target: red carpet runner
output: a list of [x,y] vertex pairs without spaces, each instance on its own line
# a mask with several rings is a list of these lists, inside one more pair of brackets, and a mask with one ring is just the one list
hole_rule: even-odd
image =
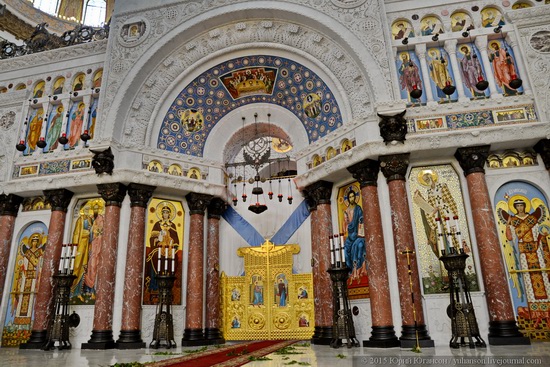
[[249,356],[259,357],[264,356],[296,342],[297,341],[288,341],[272,340],[268,341],[248,342],[214,349],[210,349],[204,352],[156,362],[147,365],[153,367],[210,367],[214,366],[219,367],[238,367],[250,362]]

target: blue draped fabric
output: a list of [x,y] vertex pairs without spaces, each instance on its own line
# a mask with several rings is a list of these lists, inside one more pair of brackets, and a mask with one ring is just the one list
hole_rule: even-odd
[[309,210],[308,210],[306,201],[304,199],[301,203],[291,215],[275,235],[271,238],[271,242],[275,244],[286,244],[290,238],[302,224],[307,218],[310,214]]
[[241,236],[250,246],[259,246],[265,241],[258,231],[230,206],[228,206],[222,216]]
[[[241,236],[250,246],[260,246],[265,240],[256,229],[231,207],[228,207],[222,216]],[[307,218],[310,214],[305,199],[294,211],[283,225],[271,239],[271,242],[278,245],[285,244]]]

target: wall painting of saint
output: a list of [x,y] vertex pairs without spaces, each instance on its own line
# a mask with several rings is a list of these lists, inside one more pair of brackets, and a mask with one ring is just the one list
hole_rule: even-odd
[[69,116],[67,124],[66,133],[69,142],[65,146],[65,148],[75,148],[79,143],[81,134],[83,133],[83,127],[85,116],[85,112],[86,106],[84,102],[80,101],[75,101],[71,106],[69,110]]
[[435,166],[416,167],[411,170],[408,180],[413,203],[413,219],[416,235],[417,256],[419,260],[421,278],[425,294],[448,293],[449,283],[448,276],[443,264],[439,259],[444,249],[448,254],[451,247],[460,252],[462,248],[467,255],[465,274],[468,281],[470,291],[479,291],[479,286],[475,268],[469,231],[467,223],[459,177],[457,173],[451,165],[437,165]]
[[[402,51],[397,53],[396,65],[398,76],[398,81],[400,88],[400,94],[402,99],[408,101],[408,105],[422,105],[426,104],[426,93],[424,90],[422,77],[420,69],[420,63],[415,53],[407,51]],[[414,98],[410,95],[412,91],[417,89],[422,91],[420,98]]]
[[464,44],[457,45],[457,57],[462,78],[465,94],[471,99],[486,98],[489,93],[489,88],[484,91],[480,90],[476,86],[480,79],[487,80],[483,66],[481,62],[481,57],[477,48],[473,43],[468,43]]
[[528,183],[520,181],[511,181],[500,187],[495,194],[496,211],[501,244],[517,319],[518,327],[526,333],[532,340],[547,340],[550,333],[550,276],[547,270],[550,266],[550,216],[547,199],[539,189]]
[[354,182],[340,188],[338,192],[338,221],[339,225],[338,232],[344,234],[343,246],[344,248],[346,265],[350,270],[350,275],[348,281],[349,299],[368,298],[369,293],[368,284],[366,254],[365,231],[360,187],[358,182]]
[[148,207],[148,212],[145,249],[144,282],[143,305],[153,305],[158,303],[159,291],[158,276],[172,271],[171,259],[174,257],[174,272],[176,278],[173,291],[173,304],[178,305],[182,303],[182,270],[184,223],[184,210],[181,202],[161,199],[159,198],[152,198]]
[[450,64],[450,58],[444,48],[439,47],[428,48],[426,60],[428,64],[430,85],[431,85],[434,100],[440,103],[446,103],[458,100],[458,93],[456,90],[450,95],[444,94],[444,88],[449,85],[456,86],[453,73]]
[[490,40],[488,46],[488,53],[494,77],[496,83],[497,91],[505,95],[505,96],[523,94],[523,87],[516,89],[512,88],[510,82],[515,79],[520,78],[515,60],[515,57],[512,48],[501,40]]
[[34,304],[41,270],[43,262],[43,256],[47,240],[48,228],[43,222],[35,222],[27,226],[19,237],[17,244],[17,252],[15,260],[15,264],[6,311],[6,316],[2,336],[2,347],[16,347],[28,340],[30,336],[34,317]]
[[74,274],[76,278],[71,287],[70,304],[77,305],[91,305],[95,304],[96,293],[95,289],[102,246],[104,227],[105,201],[101,198],[98,197],[79,200],[75,206],[73,213],[73,230],[71,236],[71,243],[77,245],[77,250],[74,265]]

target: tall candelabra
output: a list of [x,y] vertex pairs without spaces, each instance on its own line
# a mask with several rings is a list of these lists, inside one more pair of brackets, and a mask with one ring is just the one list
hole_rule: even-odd
[[345,253],[343,246],[343,234],[340,234],[340,241],[338,241],[338,235],[329,236],[331,255],[331,268],[327,270],[331,277],[333,292],[333,337],[330,346],[333,348],[338,348],[345,344],[350,348],[359,346],[359,342],[356,338],[354,325],[348,295],[347,281],[349,276],[350,269],[346,266]]
[[450,296],[450,304],[447,309],[448,316],[451,318],[452,336],[450,343],[450,348],[458,348],[466,345],[465,338],[468,338],[470,348],[481,347],[486,347],[485,341],[481,338],[467,281],[465,275],[466,260],[469,256],[464,253],[463,249],[457,252],[454,248],[450,248],[449,252],[442,251],[443,255],[439,258],[444,264],[449,276]]
[[161,345],[169,349],[177,346],[174,339],[173,322],[173,318],[171,309],[173,300],[173,287],[176,279],[175,275],[175,250],[173,246],[171,256],[168,255],[168,248],[163,251],[159,248],[158,252],[157,275],[157,282],[159,289],[159,302],[157,306],[154,328],[153,337],[150,347],[158,349]]
[[58,273],[53,275],[54,285],[54,304],[55,314],[53,319],[50,323],[48,327],[46,342],[42,348],[44,350],[49,350],[54,348],[58,342],[58,349],[71,349],[71,344],[69,340],[69,328],[78,326],[80,319],[76,312],[69,316],[69,304],[71,287],[76,277],[73,273],[77,245],[62,245],[62,253]]

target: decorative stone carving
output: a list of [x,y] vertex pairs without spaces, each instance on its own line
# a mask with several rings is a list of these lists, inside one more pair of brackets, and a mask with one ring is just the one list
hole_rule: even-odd
[[0,116],[0,128],[7,130],[13,125],[15,121],[16,114],[14,111],[10,111]]
[[23,200],[23,198],[19,196],[12,194],[0,194],[0,216],[7,215],[13,216],[17,216],[19,209],[19,207]]
[[128,193],[130,197],[131,204],[129,205],[132,207],[147,207],[148,202],[152,195],[156,187],[148,185],[132,183],[128,187]]
[[205,210],[210,203],[213,198],[214,197],[210,195],[194,193],[193,192],[186,195],[185,197],[187,201],[188,205],[190,209],[190,215],[196,214],[200,214],[204,215]]
[[542,30],[534,33],[531,37],[529,41],[530,46],[536,51],[543,53],[550,53],[550,30]]
[[311,211],[316,209],[319,204],[331,204],[331,196],[333,184],[332,182],[325,181],[321,180],[306,187],[304,190],[309,210]]
[[393,141],[398,141],[404,143],[407,130],[407,122],[404,117],[406,110],[401,113],[389,116],[383,115],[378,114],[381,120],[379,123],[380,133],[385,143],[387,144]]
[[92,159],[92,166],[98,175],[105,174],[112,175],[114,167],[114,155],[113,155],[110,147],[105,150],[95,150],[89,149],[94,155]]
[[73,192],[66,189],[54,189],[52,190],[45,190],[43,191],[45,198],[45,202],[51,206],[51,211],[58,211],[67,212],[67,209],[73,195]]
[[227,203],[222,199],[220,198],[214,197],[210,202],[208,206],[208,218],[219,219],[227,207]]
[[121,183],[109,183],[105,184],[97,184],[98,192],[104,201],[106,206],[121,206],[122,201],[123,201],[127,191],[127,187]]
[[382,172],[386,178],[388,182],[395,180],[406,181],[406,175],[409,163],[409,159],[410,153],[405,154],[398,154],[383,156],[379,157],[380,164],[380,168]]
[[[392,88],[390,64],[384,42],[384,28],[378,1],[338,1],[334,3],[323,0],[282,1],[270,6],[269,10],[274,12],[281,11],[307,14],[306,6],[346,24],[346,30],[335,29],[341,39],[355,44],[339,44],[331,41],[335,38],[323,35],[301,24],[291,24],[280,21],[251,20],[213,28],[195,37],[167,57],[175,61],[168,65],[161,61],[155,63],[158,69],[150,74],[150,78],[158,80],[155,86],[148,87],[149,83],[140,81],[134,71],[130,71],[134,64],[147,50],[171,41],[164,36],[199,15],[204,16],[207,23],[210,10],[219,10],[218,3],[204,0],[183,5],[120,14],[112,31],[118,34],[122,26],[137,17],[147,19],[155,31],[144,42],[130,49],[115,46],[110,51],[111,65],[118,65],[109,76],[103,109],[104,114],[120,114],[109,121],[124,121],[124,139],[133,144],[144,143],[145,133],[155,107],[155,103],[166,91],[165,87],[199,61],[223,49],[251,47],[251,40],[267,47],[299,50],[318,60],[339,79],[347,94],[354,114],[360,116],[372,113],[372,88],[380,100],[392,99]],[[123,84],[135,79],[135,98],[143,101],[139,110],[126,111],[120,108],[124,105],[116,95]],[[378,65],[378,70],[370,71],[371,75],[364,75],[361,67],[357,65],[349,51],[365,46],[368,51],[359,57],[366,59],[361,63]],[[244,8],[246,1],[236,0],[227,11],[236,14]],[[348,32],[355,36],[350,38]],[[129,105],[135,105],[133,100]]]
[[489,154],[490,145],[485,145],[483,146],[469,147],[457,149],[455,156],[464,172],[464,175],[467,176],[472,173],[479,172],[485,173],[484,166]]
[[377,180],[380,169],[380,162],[370,159],[366,159],[347,168],[347,169],[352,175],[359,183],[361,188],[368,186],[377,186]]

